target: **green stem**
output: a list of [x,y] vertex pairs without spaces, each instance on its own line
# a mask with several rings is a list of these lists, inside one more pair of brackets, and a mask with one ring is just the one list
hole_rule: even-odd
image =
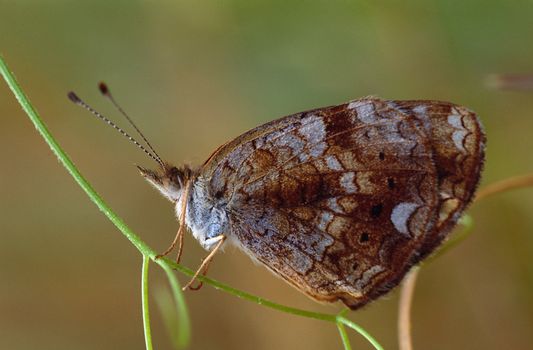
[[342,323],[337,323],[337,327],[343,344],[345,350],[352,350],[351,345],[349,340],[348,335],[344,326]]
[[191,328],[189,319],[188,311],[183,292],[179,283],[171,267],[165,263],[162,263],[161,266],[165,271],[167,275],[171,288],[178,317],[178,329],[176,342],[177,348],[181,349],[187,347],[190,341],[191,335]]
[[343,345],[345,350],[351,350],[351,346],[347,332],[343,323],[338,321],[338,317],[342,317],[350,310],[348,309],[342,309],[336,316],[336,323]]
[[337,322],[342,324],[354,330],[364,337],[367,341],[373,345],[375,349],[379,350],[383,350],[383,348],[368,332],[358,325],[357,324],[341,315],[337,315],[336,320],[337,318]]
[[150,322],[149,304],[148,295],[148,278],[149,266],[150,258],[143,254],[141,286],[142,290],[142,304],[143,326],[146,346],[146,350],[153,350]]

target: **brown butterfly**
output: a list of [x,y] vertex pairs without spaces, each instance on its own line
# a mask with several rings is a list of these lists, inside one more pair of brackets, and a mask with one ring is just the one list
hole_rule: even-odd
[[[393,101],[367,97],[340,105],[316,109],[281,118],[253,129],[220,147],[199,167],[175,167],[163,161],[148,143],[151,152],[136,143],[161,165],[157,171],[140,168],[141,174],[168,199],[175,203],[180,225],[176,238],[166,254],[179,242],[178,260],[181,253],[183,230],[186,225],[202,246],[210,252],[194,276],[205,272],[212,257],[224,244],[233,244],[309,297],[322,302],[341,301],[352,309],[358,308],[395,287],[411,267],[429,255],[446,237],[472,199],[479,180],[484,158],[485,135],[476,114],[462,106],[446,102],[432,101]],[[71,99],[96,113],[74,95]],[[101,90],[113,100],[107,88]]]

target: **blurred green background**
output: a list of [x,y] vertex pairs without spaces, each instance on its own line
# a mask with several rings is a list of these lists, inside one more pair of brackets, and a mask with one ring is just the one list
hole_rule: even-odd
[[[164,250],[178,229],[171,205],[140,178],[133,163],[151,167],[155,164],[115,132],[67,100],[66,91],[73,89],[104,114],[125,125],[115,110],[97,93],[96,82],[105,80],[162,155],[171,162],[201,164],[216,147],[255,126],[290,113],[341,102],[371,94],[391,99],[437,99],[455,101],[479,112],[489,138],[483,184],[533,170],[533,91],[502,91],[486,87],[489,73],[533,73],[533,3],[529,1],[204,1],[1,1],[0,6],[0,50],[51,130],[95,188],[142,238],[157,250]],[[140,303],[140,255],[95,207],[56,160],[23,113],[4,83],[0,83],[0,142],[3,156],[0,183],[0,349],[144,349]],[[533,345],[533,214],[533,190],[521,190],[486,199],[470,209],[476,225],[474,233],[466,242],[422,270],[414,301],[413,326],[415,349],[528,349]],[[335,325],[279,313],[205,287],[200,292],[186,292],[194,329],[191,349],[323,349],[342,348]],[[333,313],[341,307],[315,304],[236,250],[230,249],[217,257],[208,274],[231,285],[291,306]],[[388,349],[396,348],[397,291],[349,316],[368,330]],[[153,333],[158,350],[172,347],[152,297]],[[185,243],[184,264],[195,268],[205,254],[189,234]],[[164,274],[154,265],[151,272],[152,294],[167,287]],[[370,349],[370,345],[350,331],[355,349]]]

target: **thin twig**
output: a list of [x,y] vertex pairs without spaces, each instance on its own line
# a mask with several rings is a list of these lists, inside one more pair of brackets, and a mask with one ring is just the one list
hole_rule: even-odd
[[490,196],[500,193],[516,189],[528,187],[533,187],[533,174],[526,174],[528,175],[523,175],[511,177],[491,184],[485,187],[479,191],[475,199],[475,202]]
[[430,263],[466,239],[472,231],[474,226],[473,221],[469,215],[465,215],[460,219],[459,224],[463,226],[462,230],[454,235],[441,247],[417,266],[413,267],[411,271],[406,277],[401,285],[399,305],[398,324],[398,337],[400,350],[413,350],[411,328],[411,315],[412,301],[414,296],[414,292],[418,275],[421,267]]
[[350,350],[352,349],[345,327],[342,323],[338,322],[337,325],[338,330],[343,344],[345,350]]
[[150,260],[149,257],[143,255],[141,281],[141,287],[142,295],[141,293],[142,306],[143,326],[144,334],[145,338],[146,350],[153,350],[151,331],[150,320],[149,306],[148,291],[148,278],[149,264]]
[[533,74],[529,73],[530,74],[492,74],[487,77],[486,81],[486,85],[490,88],[502,90],[511,90],[524,91],[533,90]]
[[[183,292],[179,283],[171,267],[164,263],[160,265],[165,271],[170,284],[178,318],[178,330],[176,340],[176,345],[178,349],[182,349],[187,347],[190,341],[191,335],[191,330],[190,319],[188,313],[188,309],[185,300]],[[159,261],[160,259],[156,260]]]
[[399,350],[413,350],[411,328],[411,311],[412,303],[416,282],[418,276],[419,268],[414,266],[404,280],[402,285],[399,304],[398,325],[398,334]]
[[365,330],[363,328],[352,321],[348,319],[343,316],[344,313],[340,313],[336,318],[337,323],[340,323],[356,331],[361,335],[369,342],[373,345],[376,350],[383,350],[383,347]]

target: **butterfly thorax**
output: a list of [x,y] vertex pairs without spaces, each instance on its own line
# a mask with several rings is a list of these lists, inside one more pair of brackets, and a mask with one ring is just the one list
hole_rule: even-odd
[[215,243],[214,238],[222,234],[230,234],[229,222],[226,209],[226,203],[215,199],[211,194],[209,190],[208,181],[201,177],[194,177],[189,184],[190,188],[188,196],[180,200],[176,205],[176,214],[180,218],[182,206],[181,200],[183,199],[187,200],[185,221],[193,235],[206,250],[210,250]]
[[177,167],[166,164],[165,168],[159,171],[154,171],[139,167],[142,176],[168,199],[175,203],[175,208],[178,219],[181,217],[184,199],[186,202],[186,209],[185,222],[194,236],[205,249],[209,250],[213,244],[210,239],[225,233],[230,233],[228,225],[228,220],[225,208],[226,203],[214,199],[210,193],[208,187],[208,183],[205,179],[198,175],[198,170],[187,166]]

